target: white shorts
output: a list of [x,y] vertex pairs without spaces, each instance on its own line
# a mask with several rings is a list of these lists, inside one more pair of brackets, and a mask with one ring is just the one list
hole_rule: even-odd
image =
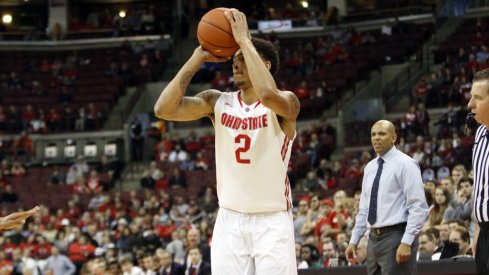
[[222,208],[220,208],[217,217],[213,232],[211,247],[211,253],[212,275],[255,275],[297,275],[294,234],[291,211],[283,211],[266,213],[250,214],[245,214]]

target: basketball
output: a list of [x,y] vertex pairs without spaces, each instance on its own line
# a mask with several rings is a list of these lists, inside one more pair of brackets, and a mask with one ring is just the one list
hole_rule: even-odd
[[228,8],[215,8],[206,13],[201,19],[198,25],[197,32],[197,37],[200,45],[207,51],[216,56],[223,57],[231,57],[239,48],[233,36],[231,26],[224,13]]

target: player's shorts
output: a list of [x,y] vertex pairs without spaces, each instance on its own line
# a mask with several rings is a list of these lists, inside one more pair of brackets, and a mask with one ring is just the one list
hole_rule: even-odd
[[285,211],[250,214],[245,214],[222,208],[220,208],[217,217],[213,232],[211,247],[212,275],[250,275],[254,274],[259,275],[297,275],[294,234],[291,211]]

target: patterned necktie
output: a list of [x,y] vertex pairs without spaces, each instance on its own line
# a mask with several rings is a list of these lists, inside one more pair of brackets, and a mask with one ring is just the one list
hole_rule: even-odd
[[384,161],[382,158],[378,158],[377,163],[378,161],[378,168],[372,187],[370,197],[370,202],[368,212],[368,217],[367,219],[371,226],[372,225],[376,222],[377,216],[377,203],[379,184],[383,166]]

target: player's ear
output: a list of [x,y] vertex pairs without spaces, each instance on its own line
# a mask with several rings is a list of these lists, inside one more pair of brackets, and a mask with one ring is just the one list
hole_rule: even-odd
[[270,61],[265,61],[265,66],[266,66],[268,70],[270,70],[272,65]]

